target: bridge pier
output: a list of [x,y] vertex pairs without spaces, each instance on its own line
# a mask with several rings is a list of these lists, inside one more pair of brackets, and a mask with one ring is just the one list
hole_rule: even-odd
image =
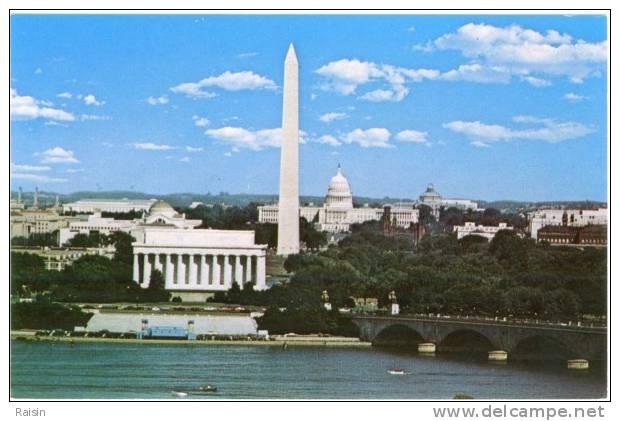
[[585,359],[571,359],[567,361],[567,368],[570,370],[587,370],[589,367],[589,361]]
[[434,343],[430,342],[425,342],[427,343],[419,343],[417,349],[419,354],[428,355],[434,355],[436,351],[436,346]]
[[488,351],[488,361],[491,362],[506,362],[508,358],[508,354],[506,351],[500,350],[496,350],[492,351]]

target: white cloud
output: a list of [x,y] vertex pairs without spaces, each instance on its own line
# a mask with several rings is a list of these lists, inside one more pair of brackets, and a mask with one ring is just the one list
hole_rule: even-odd
[[407,31],[410,32],[415,32],[416,29],[415,26],[411,26],[407,28]]
[[167,95],[163,95],[158,97],[150,96],[147,99],[148,104],[153,105],[163,105],[168,103],[169,99]]
[[551,82],[547,80],[544,79],[531,76],[526,76],[522,79],[529,83],[533,86],[538,87],[542,87],[551,86]]
[[410,69],[354,59],[343,59],[326,64],[315,71],[325,78],[327,82],[322,85],[322,89],[337,92],[343,95],[349,95],[354,94],[359,86],[371,83],[381,83],[385,86],[362,95],[361,99],[377,102],[384,101],[400,101],[405,98],[409,91],[404,85],[410,82],[420,82],[426,79],[436,79],[440,76],[440,71],[429,69]]
[[83,96],[83,100],[86,105],[89,105],[100,106],[105,104],[105,101],[100,101],[92,94],[88,94]]
[[360,96],[361,99],[372,102],[381,102],[390,101],[397,102],[401,101],[406,97],[409,92],[407,88],[401,85],[396,85],[393,90],[387,90],[379,89],[372,91]]
[[43,73],[43,71],[40,67],[38,68],[34,71],[34,74],[39,75]]
[[36,166],[24,164],[25,165],[10,163],[10,169],[11,171],[22,172],[36,172],[47,171],[51,170],[51,167],[47,166]]
[[57,97],[62,98],[68,99],[72,98],[72,94],[69,92],[64,92],[57,94]]
[[164,144],[157,144],[149,142],[144,142],[146,143],[134,143],[133,145],[135,149],[142,150],[169,150],[176,149],[176,147],[170,145]]
[[608,45],[607,41],[592,43],[573,39],[570,35],[551,30],[544,33],[514,25],[503,27],[484,24],[469,23],[460,27],[456,32],[443,35],[434,41],[434,46],[441,50],[459,50],[465,57],[475,60],[481,60],[485,66],[504,66],[514,75],[527,75],[537,73],[559,76],[565,76],[570,79],[579,80],[597,73],[606,66]]
[[212,92],[203,90],[204,88],[215,87],[230,91],[265,89],[276,89],[277,85],[271,80],[263,76],[261,76],[251,71],[233,72],[227,71],[218,76],[213,76],[203,79],[198,82],[193,82],[183,83],[171,88],[172,92],[184,94],[190,97],[201,98],[207,98],[217,96]]
[[70,168],[66,170],[66,172],[71,174],[84,172],[84,169],[82,168],[76,169]]
[[345,143],[350,144],[355,143],[364,148],[376,147],[385,148],[393,148],[394,146],[389,143],[389,140],[391,135],[388,129],[384,128],[372,128],[364,130],[358,128],[344,135],[341,140]]
[[472,63],[468,64],[459,65],[458,68],[450,70],[441,74],[440,79],[448,81],[465,81],[481,83],[510,83],[511,75],[507,68],[500,66],[484,66],[479,63]]
[[10,115],[12,119],[30,119],[43,118],[60,121],[74,121],[75,119],[74,115],[66,111],[45,106],[38,100],[33,97],[27,96],[20,96],[15,89],[10,88]]
[[191,161],[190,157],[183,157],[179,159],[179,162],[187,163]]
[[531,116],[515,116],[512,121],[521,124],[530,125],[535,127],[522,128],[514,129],[506,126],[485,124],[479,121],[467,122],[469,121],[455,121],[444,124],[443,127],[458,133],[463,134],[473,140],[472,144],[476,146],[488,145],[491,142],[517,140],[517,139],[532,140],[538,140],[552,143],[556,143],[585,136],[593,132],[592,129],[580,123],[574,122],[559,122],[553,119],[533,117]]
[[488,144],[483,142],[479,140],[475,140],[470,142],[471,145],[480,148],[486,148],[490,147]]
[[185,148],[186,151],[191,152],[201,152],[205,149],[201,147],[197,147],[187,146]]
[[[282,138],[282,128],[255,130],[249,130],[244,128],[228,126],[216,129],[210,129],[205,132],[206,135],[224,143],[230,144],[233,148],[248,149],[256,151],[261,150],[267,147],[280,147]],[[300,130],[300,143],[305,143],[307,135],[303,130]]]
[[342,143],[335,137],[331,135],[324,135],[315,140],[318,143],[327,144],[331,146],[340,146]]
[[41,175],[37,174],[23,173],[16,173],[10,172],[10,178],[14,179],[25,180],[40,183],[61,183],[69,181],[63,178],[58,178]]
[[588,97],[571,92],[564,94],[563,99],[564,99],[570,102],[579,102],[584,100]]
[[235,57],[240,58],[249,58],[257,56],[260,53],[256,52],[247,52],[245,53],[241,53],[236,55]]
[[59,123],[56,121],[52,120],[48,120],[44,122],[45,127],[46,126],[54,126],[67,127],[66,124]]
[[55,147],[45,151],[40,154],[42,157],[41,163],[79,163],[79,162],[72,151],[63,149],[62,147]]
[[428,132],[422,132],[414,130],[405,130],[396,134],[395,139],[402,142],[417,143],[424,144],[429,143],[428,136]]
[[194,120],[194,124],[199,127],[204,127],[210,124],[210,120],[206,117],[202,117],[195,115],[191,118]]
[[81,114],[79,117],[80,121],[95,121],[108,120],[112,119],[108,116],[100,115],[84,114]]
[[320,116],[319,119],[321,121],[327,123],[331,122],[335,120],[343,119],[347,117],[347,113],[337,112],[330,112]]

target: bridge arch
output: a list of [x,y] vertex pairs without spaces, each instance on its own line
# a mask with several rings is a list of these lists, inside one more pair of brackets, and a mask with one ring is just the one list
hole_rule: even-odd
[[416,330],[407,324],[395,323],[386,326],[377,332],[372,341],[372,346],[401,347],[412,347],[414,350],[416,345],[425,341],[424,337]]
[[446,332],[441,336],[437,342],[437,350],[440,352],[458,352],[462,351],[479,352],[487,352],[493,350],[501,349],[493,339],[481,332],[475,329],[469,328],[457,328]]
[[579,357],[577,349],[566,342],[552,335],[544,334],[532,334],[518,339],[513,347],[509,351],[510,358],[516,360],[564,360]]

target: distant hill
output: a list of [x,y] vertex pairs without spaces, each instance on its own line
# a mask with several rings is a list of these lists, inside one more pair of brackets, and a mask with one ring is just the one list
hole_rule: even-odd
[[[224,204],[232,206],[245,206],[251,203],[277,203],[277,194],[231,194],[224,192],[217,194],[182,193],[158,194],[119,190],[117,191],[80,191],[67,194],[58,193],[61,203],[66,203],[88,198],[119,199],[123,198],[132,199],[162,199],[177,207],[186,207],[193,202],[202,202],[206,204]],[[563,206],[581,208],[588,208],[606,206],[606,202],[588,201],[564,201],[530,202],[503,200],[501,201],[478,201],[480,208],[493,208],[507,212],[513,212],[526,211],[541,207],[556,207]],[[410,202],[415,199],[403,198],[392,198],[388,197],[378,198],[362,197],[354,196],[354,203],[360,206],[366,203],[378,206],[389,203],[404,202]],[[41,206],[49,206],[54,204],[57,192],[41,191],[39,195]],[[318,206],[323,203],[325,196],[300,196],[301,204],[313,203]],[[22,198],[27,204],[31,204],[33,199],[33,192],[24,192]],[[11,191],[11,198],[17,198],[17,191]]]

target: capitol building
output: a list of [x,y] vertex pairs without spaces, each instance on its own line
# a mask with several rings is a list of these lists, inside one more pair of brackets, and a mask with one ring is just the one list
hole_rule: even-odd
[[[344,175],[339,164],[336,174],[332,178],[329,184],[324,204],[320,206],[300,206],[299,210],[300,216],[309,222],[313,222],[318,230],[333,233],[349,232],[351,224],[359,224],[369,221],[378,221],[382,219],[384,212],[384,208],[376,208],[366,205],[357,208],[353,206],[353,196],[348,179]],[[410,225],[418,222],[419,211],[414,208],[414,203],[399,203],[390,205],[391,210],[390,214],[396,226],[407,229]],[[259,223],[278,224],[278,203],[259,206]]]

